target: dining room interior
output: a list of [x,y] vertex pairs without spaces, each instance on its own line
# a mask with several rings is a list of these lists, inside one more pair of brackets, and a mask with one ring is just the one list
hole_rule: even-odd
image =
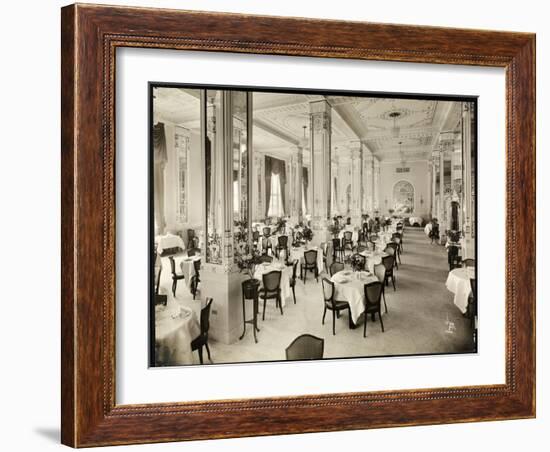
[[149,83],[150,200],[149,223],[150,282],[149,311],[149,363],[151,367],[348,358],[478,353],[478,329],[476,277],[476,219],[477,99],[472,97],[199,86]]

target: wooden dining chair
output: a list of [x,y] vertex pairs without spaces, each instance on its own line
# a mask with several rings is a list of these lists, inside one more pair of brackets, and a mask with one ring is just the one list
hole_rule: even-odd
[[[396,270],[398,270],[398,260],[399,256],[398,245],[396,242],[388,242],[384,251],[388,254],[392,254],[395,258],[394,261]],[[394,251],[389,251],[390,249]]]
[[376,277],[382,284],[382,295],[385,307],[385,312],[387,313],[388,311],[385,296],[385,275],[386,271],[385,267],[383,263],[378,264],[374,265],[374,273]]
[[203,345],[206,349],[209,361],[212,362],[210,351],[208,344],[208,340],[209,328],[210,325],[209,320],[212,302],[214,300],[211,298],[206,298],[205,306],[201,309],[200,318],[200,334],[196,338],[192,340],[191,347],[192,351],[197,350],[199,355],[200,364],[203,364],[203,350],[202,352]]
[[333,335],[335,335],[335,327],[336,315],[343,311],[348,310],[348,314],[349,326],[351,330],[353,328],[351,316],[351,309],[349,303],[346,301],[338,301],[334,299],[335,293],[335,287],[333,282],[326,278],[323,278],[322,280],[324,303],[324,311],[322,321],[323,326],[327,310],[332,311],[332,323]]
[[475,259],[471,258],[467,258],[462,261],[462,266],[465,267],[475,267]]
[[177,283],[180,280],[186,279],[185,278],[183,274],[178,274],[176,271],[176,265],[173,256],[169,256],[170,266],[171,266],[172,284],[172,288],[173,296],[176,297]]
[[342,247],[344,250],[349,249],[349,250],[353,250],[353,246],[352,233],[351,231],[344,231],[342,243]]
[[399,251],[401,255],[403,252],[403,237],[402,233],[396,232],[392,234],[392,240],[399,244]]
[[265,320],[265,315],[266,303],[268,299],[275,299],[276,303],[276,307],[279,307],[282,316],[283,315],[283,311],[281,299],[281,289],[280,287],[282,272],[277,270],[274,270],[262,275],[263,287],[259,291],[260,298],[263,299],[263,311],[262,320]]
[[475,330],[475,323],[477,315],[477,287],[475,278],[470,278],[470,283],[471,293],[469,297],[468,302],[467,313],[470,320],[470,327]]
[[449,271],[451,271],[455,268],[459,267],[460,265],[459,250],[458,246],[450,245],[447,250],[448,256]]
[[259,231],[256,230],[252,232],[252,242],[254,247],[257,248],[260,240],[260,235]]
[[314,273],[317,282],[318,282],[319,268],[318,270],[317,260],[318,250],[311,249],[313,250],[308,250],[304,252],[304,263],[301,264],[301,278],[305,284],[307,273],[308,270]]
[[[328,271],[327,260],[328,246],[327,242],[323,242],[320,244],[320,248],[323,254],[323,267],[325,271]],[[321,271],[321,269],[318,270]]]
[[338,262],[333,262],[330,266],[329,272],[331,277],[338,272],[344,270],[345,266],[344,263]]
[[341,242],[340,238],[334,238],[332,239],[333,249],[333,259],[340,262],[344,262],[345,257],[344,253],[344,249]]
[[268,227],[264,227],[263,229],[263,233],[264,237],[269,237],[271,234],[271,229]]
[[390,278],[395,292],[396,288],[395,283],[394,266],[394,262],[395,258],[392,254],[389,255],[382,258],[382,264],[384,265],[385,269],[385,275],[384,282],[385,286],[387,286]]
[[198,255],[200,255],[201,251],[199,248],[189,248],[187,252],[188,257],[192,257]]
[[289,254],[288,243],[288,236],[286,235],[282,235],[277,237],[277,241],[276,252],[277,258],[280,258],[280,251],[285,251],[285,255],[287,259]]
[[294,260],[292,264],[292,276],[290,280],[290,286],[292,290],[293,294],[294,305],[296,303],[295,289],[297,277],[297,270],[298,260]]
[[294,339],[291,343],[285,350],[286,360],[301,360],[322,359],[324,352],[324,339],[308,334],[302,334]]
[[195,242],[196,234],[194,229],[188,229],[187,232],[187,248],[194,248],[195,246]]
[[199,259],[194,261],[193,260],[194,274],[191,278],[190,285],[190,290],[193,296],[194,300],[198,290],[198,286],[200,282],[200,276],[201,260]]
[[384,327],[381,312],[381,297],[383,288],[383,284],[379,281],[375,281],[364,285],[365,303],[365,308],[364,329],[363,336],[366,337],[366,331],[368,318],[368,314],[371,314],[374,320],[377,312],[380,321],[382,332],[384,332]]

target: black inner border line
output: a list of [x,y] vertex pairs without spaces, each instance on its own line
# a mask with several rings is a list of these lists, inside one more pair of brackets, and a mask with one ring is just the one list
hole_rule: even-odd
[[[478,188],[479,170],[478,162],[479,156],[479,148],[478,129],[479,125],[478,106],[479,96],[471,95],[462,95],[392,92],[383,92],[330,89],[318,89],[219,84],[209,84],[149,81],[147,85],[148,121],[148,184],[148,246],[147,252],[149,265],[148,278],[148,323],[149,327],[148,336],[148,368],[163,368],[198,367],[193,364],[177,366],[155,366],[155,332],[154,265],[155,257],[153,252],[154,246],[154,173],[153,169],[154,161],[153,137],[154,115],[154,105],[153,92],[155,88],[184,88],[202,90],[230,90],[244,92],[254,92],[288,94],[322,95],[372,98],[468,102],[473,106],[474,124],[472,131],[475,135],[474,139],[475,155],[473,162],[476,177],[474,182],[475,212],[475,241],[474,245],[476,257],[475,277],[478,282],[478,271],[479,203]],[[444,352],[382,355],[358,357],[342,357],[324,358],[320,360],[297,361],[275,360],[215,363],[208,366],[309,362],[313,363],[321,361],[377,359],[384,358],[445,356],[473,354],[477,354],[479,350],[479,334],[476,335],[473,352]],[[479,308],[476,292],[476,301]]]

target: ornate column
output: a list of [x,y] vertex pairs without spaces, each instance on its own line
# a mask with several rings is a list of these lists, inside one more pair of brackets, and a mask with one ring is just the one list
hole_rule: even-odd
[[363,186],[362,181],[362,147],[361,143],[352,145],[351,150],[351,185],[352,189],[351,194],[351,212],[352,223],[356,225],[360,224],[361,217],[362,195],[362,190]]
[[331,218],[338,215],[339,209],[339,196],[340,190],[338,186],[339,158],[338,156],[332,155],[331,160],[331,205],[330,216]]
[[[246,156],[249,168],[252,137],[251,116],[252,104],[251,92],[246,94],[227,91],[208,91],[208,107],[205,106],[206,96],[201,94],[201,138],[203,143],[204,163],[205,184],[208,188],[209,194],[205,211],[206,234],[205,247],[206,254],[201,271],[201,291],[200,298],[212,297],[214,301],[210,319],[211,328],[209,334],[218,341],[229,344],[237,340],[242,330],[242,310],[240,304],[240,285],[245,276],[238,271],[234,261],[233,229],[234,225],[233,196],[234,187],[233,178],[234,151],[233,144],[234,123],[233,95],[246,95],[246,123],[247,135]],[[250,190],[246,190],[244,196],[248,196]],[[250,226],[250,214],[247,222]]]
[[432,217],[437,217],[436,207],[437,203],[437,167],[436,163],[437,159],[437,154],[434,152],[432,152],[431,165],[431,192],[430,215]]
[[472,103],[464,102],[462,112],[462,151],[463,173],[463,207],[462,205],[464,216],[463,228],[465,249],[463,251],[463,258],[475,258],[475,230],[474,226],[475,222],[475,214],[474,203],[472,198],[474,194],[473,191],[472,156],[472,124],[473,116]]
[[374,215],[374,157],[364,149],[363,152],[363,176],[364,190],[363,207],[364,213],[368,214],[372,218]]
[[445,197],[444,169],[445,154],[443,149],[440,149],[439,154],[439,184],[438,215],[437,217],[440,228],[440,234],[441,240],[442,242],[445,235],[446,222],[444,205]]
[[302,187],[303,149],[301,146],[297,146],[292,149],[292,153],[290,163],[290,195],[291,193],[290,213],[291,221],[297,223],[302,220],[303,215],[302,208]]
[[311,182],[312,186],[311,195],[311,226],[314,233],[313,243],[318,244],[328,239],[328,231],[326,230],[327,220],[329,217],[331,206],[331,192],[330,188],[331,176],[331,108],[326,100],[310,101],[310,142]]
[[379,160],[375,157],[373,157],[373,197],[374,211],[379,211],[380,214],[384,212],[381,212],[380,197],[380,165]]

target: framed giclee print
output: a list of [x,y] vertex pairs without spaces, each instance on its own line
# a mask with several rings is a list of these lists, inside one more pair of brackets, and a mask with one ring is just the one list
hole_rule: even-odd
[[73,4],[62,9],[62,443],[76,447],[401,426],[534,417],[535,411],[535,37],[531,34]]

